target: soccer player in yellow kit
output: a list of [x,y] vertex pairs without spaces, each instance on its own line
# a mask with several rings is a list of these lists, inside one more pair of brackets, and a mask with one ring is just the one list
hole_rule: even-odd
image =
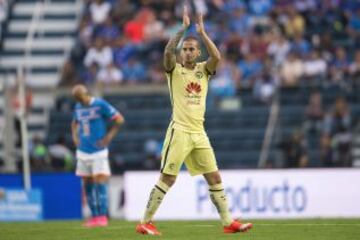
[[208,83],[210,76],[215,74],[216,69],[221,57],[220,53],[205,31],[202,16],[197,17],[196,29],[207,49],[209,56],[206,62],[196,62],[196,59],[201,55],[198,39],[193,37],[188,37],[183,40],[181,51],[181,63],[176,63],[176,48],[184,33],[190,24],[190,19],[188,15],[186,7],[184,7],[183,20],[183,28],[168,43],[165,49],[164,56],[164,63],[173,111],[172,119],[167,131],[162,153],[161,172],[160,178],[152,190],[146,208],[145,213],[141,221],[136,227],[136,231],[141,234],[157,235],[161,235],[152,221],[153,216],[161,203],[166,193],[174,183],[182,164],[185,163],[188,170],[192,176],[202,174],[205,178],[209,186],[209,191],[211,199],[217,210],[221,218],[224,229],[224,233],[229,233],[244,232],[252,228],[252,223],[241,223],[237,220],[233,220],[229,211],[226,197],[216,162],[214,153],[204,128],[204,117],[206,106],[206,99],[208,88]]

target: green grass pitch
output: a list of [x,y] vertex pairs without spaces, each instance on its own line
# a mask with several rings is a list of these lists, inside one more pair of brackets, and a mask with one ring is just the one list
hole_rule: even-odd
[[259,220],[253,221],[254,227],[250,232],[237,234],[223,234],[221,224],[217,221],[160,221],[156,223],[163,235],[161,237],[138,235],[135,232],[135,222],[112,220],[109,226],[105,228],[87,229],[81,226],[82,222],[78,221],[52,221],[36,223],[0,223],[0,239],[3,240],[134,240],[138,239],[195,240],[239,239],[246,240],[360,240],[360,219],[315,219],[313,220]]

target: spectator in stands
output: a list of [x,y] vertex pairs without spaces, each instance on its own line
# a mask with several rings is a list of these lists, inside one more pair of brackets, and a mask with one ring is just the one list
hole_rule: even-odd
[[140,10],[142,11],[137,12],[134,18],[131,20],[125,23],[124,28],[124,33],[127,38],[130,39],[131,42],[135,44],[141,44],[144,40],[144,29],[145,23],[144,23],[146,19],[146,14],[144,10]]
[[91,25],[91,20],[89,16],[87,15],[85,15],[81,20],[79,25],[78,38],[82,46],[89,48],[91,47],[92,39],[94,28],[92,24]]
[[290,5],[288,9],[287,21],[286,21],[285,25],[285,29],[287,36],[291,38],[297,35],[301,36],[304,34],[305,30],[305,21],[302,15],[299,14],[294,7]]
[[116,67],[113,63],[110,63],[107,67],[100,69],[97,75],[97,87],[101,89],[105,89],[109,87],[115,87],[119,85],[123,80],[123,74],[121,70]]
[[92,66],[94,63],[99,65],[97,66],[101,67],[105,67],[109,65],[109,64],[113,62],[113,57],[112,53],[111,48],[105,45],[104,40],[103,38],[99,37],[98,36],[95,40],[94,46],[87,51],[84,61],[84,66],[88,67]]
[[255,55],[251,53],[249,53],[244,57],[246,58],[238,63],[238,67],[240,71],[241,80],[240,81],[240,86],[243,87],[252,87],[254,83],[257,74],[260,74],[263,68],[263,66],[262,62],[258,59],[257,59]]
[[331,136],[333,136],[339,132],[339,131],[343,132],[344,131],[350,131],[351,125],[351,119],[350,110],[346,100],[344,97],[341,96],[336,98],[335,103],[332,110],[328,113],[324,121],[324,134]]
[[34,136],[29,148],[30,152],[30,157],[31,169],[34,171],[44,171],[48,169],[49,164],[48,151],[47,147],[43,141],[39,136]]
[[227,40],[224,43],[225,54],[227,57],[228,58],[235,62],[239,61],[243,56],[242,49],[245,44],[245,43],[244,39],[240,37],[237,33],[231,33]]
[[111,16],[106,17],[106,21],[98,27],[95,33],[95,36],[104,39],[105,44],[108,46],[114,46],[115,44],[116,39],[120,36],[120,32],[117,26],[114,24]]
[[251,0],[253,1],[248,1],[248,4],[250,13],[256,17],[263,17],[267,15],[270,11],[273,5],[273,1],[271,0]]
[[300,168],[307,167],[308,165],[308,159],[307,150],[303,135],[300,131],[295,131],[289,139],[286,139],[280,143],[280,148],[282,149],[283,153],[283,159],[284,167],[287,168]]
[[143,63],[134,57],[131,57],[128,62],[124,64],[122,70],[123,68],[124,79],[126,83],[131,84],[135,84],[140,83],[145,81],[146,75],[145,67],[144,67]]
[[333,158],[332,158],[334,166],[351,166],[351,119],[350,110],[347,103],[346,99],[343,97],[337,97],[333,109],[327,115],[324,121],[324,135],[325,135],[331,138],[333,155]]
[[55,171],[72,171],[74,167],[74,156],[72,152],[67,145],[66,145],[64,136],[60,136],[57,140],[56,143],[49,146],[49,153],[51,168]]
[[160,21],[152,10],[149,10],[147,14],[146,21],[144,24],[144,28],[143,30],[144,36],[143,43],[140,50],[141,52],[141,56],[147,56],[147,58],[151,61],[155,59],[155,61],[162,57],[161,51],[165,45],[166,43],[164,24],[162,21]]
[[329,62],[332,60],[333,56],[333,52],[335,52],[335,48],[336,48],[333,37],[332,38],[331,33],[327,32],[325,32],[320,35],[321,36],[315,35],[314,34],[313,40],[314,38],[313,44],[313,48],[311,49],[317,49],[319,53],[319,54],[325,61]]
[[163,20],[165,25],[164,28],[164,38],[168,39],[175,34],[181,27],[181,22],[177,21],[177,19],[173,17],[171,12],[167,11],[164,11],[161,16]]
[[194,6],[195,6],[195,10],[194,8],[196,14],[203,14],[201,15],[206,16],[208,12],[207,2],[209,1],[203,0],[189,0],[192,1]]
[[273,59],[275,65],[277,66],[281,66],[281,65],[284,61],[291,48],[290,42],[283,36],[279,33],[275,33],[271,40],[267,50],[268,55]]
[[346,82],[345,78],[348,76],[349,70],[349,65],[350,65],[345,49],[342,47],[338,47],[335,52],[335,56],[330,65],[330,76],[332,83],[336,84],[336,85],[345,87]]
[[294,6],[297,11],[301,13],[307,13],[312,10],[315,10],[317,6],[317,1],[319,0],[295,0],[294,2]]
[[257,77],[255,81],[254,89],[254,97],[258,100],[263,103],[270,104],[272,100],[273,96],[275,92],[275,81],[271,75],[269,70],[265,70],[264,73]]
[[209,85],[210,89],[210,95],[215,98],[215,102],[223,98],[235,96],[236,92],[236,87],[239,81],[240,75],[240,73],[238,69],[234,63],[225,58],[221,61],[217,70],[217,74],[214,76]]
[[324,167],[352,167],[351,145],[352,137],[351,132],[346,130],[343,126],[339,126],[339,128],[336,133],[332,136],[324,134],[321,139],[321,149],[320,156]]
[[360,87],[360,50],[357,50],[355,54],[354,61],[350,64],[349,69],[349,74],[351,78],[352,82],[353,80],[353,85],[357,87]]
[[360,2],[358,1],[353,1],[349,0],[351,1],[339,1],[340,5],[341,8],[348,13],[349,12],[355,12],[359,10],[360,8]]
[[333,148],[334,156],[333,160],[336,167],[352,167],[351,149],[352,135],[350,131],[343,126],[337,126],[339,127],[336,132],[332,138],[332,144]]
[[113,13],[114,21],[121,29],[125,24],[132,16],[137,10],[137,5],[135,1],[127,0],[123,0],[119,1],[116,1],[113,3],[112,12]]
[[308,105],[306,106],[305,113],[305,117],[304,128],[306,133],[309,132],[321,132],[321,131],[323,127],[323,121],[325,113],[322,103],[322,97],[321,92],[318,91],[311,93]]
[[233,9],[232,8],[230,14],[233,16],[229,19],[229,23],[230,31],[231,31],[238,34],[243,37],[247,35],[251,29],[251,25],[252,25],[250,16],[247,14],[246,9],[244,4],[242,4],[238,6],[234,6],[237,7]]
[[115,45],[115,46],[113,49],[113,54],[114,62],[117,67],[121,68],[123,64],[125,64],[129,59],[132,56],[136,53],[136,47],[130,42],[128,38],[124,37],[120,37],[116,40]]
[[255,33],[251,33],[253,34],[249,34],[245,42],[246,45],[242,46],[247,49],[245,50],[244,48],[243,54],[248,54],[249,52],[255,55],[257,59],[266,59],[267,55],[268,44],[269,44],[266,38],[265,34]]
[[349,24],[349,30],[358,36],[360,31],[360,9],[359,7],[356,11],[352,12],[350,12],[350,14],[349,19],[350,17]]
[[171,2],[172,5],[175,5],[175,12],[177,17],[181,17],[182,11],[182,9],[185,3],[188,7],[188,9],[189,13],[194,14],[192,15],[201,14],[204,16],[208,14],[209,9],[208,8],[208,4],[211,2],[207,0],[189,0],[179,1],[173,0],[169,0],[164,2]]
[[319,83],[319,80],[325,79],[324,78],[327,72],[327,64],[325,60],[320,56],[320,53],[315,50],[313,50],[310,54],[309,58],[305,60],[303,65],[304,69],[304,75],[310,83]]
[[355,47],[359,48],[360,46],[360,42],[359,44],[360,38],[360,8],[355,11],[357,12],[351,12],[350,10],[349,17],[349,23],[348,30],[347,28],[349,34],[355,43]]
[[296,34],[295,33],[293,42],[291,44],[291,51],[295,53],[299,56],[304,57],[309,54],[309,53],[311,49],[310,44],[301,34]]
[[105,22],[108,17],[110,14],[111,9],[111,5],[108,1],[104,0],[93,0],[89,8],[91,16],[92,21],[95,25],[99,25]]
[[281,86],[286,87],[294,87],[299,85],[299,81],[302,76],[303,76],[304,72],[304,68],[302,60],[301,60],[295,52],[290,52],[287,57],[286,59],[281,66],[280,71],[281,82]]
[[147,44],[153,43],[153,42],[164,38],[164,26],[163,22],[162,22],[157,19],[155,14],[154,11],[149,11],[146,24],[144,26],[144,39]]
[[213,1],[213,2],[217,7],[220,11],[224,11],[227,14],[232,14],[234,10],[236,11],[240,9],[242,9],[246,11],[246,7],[247,7],[244,1],[240,0],[228,0],[226,1]]

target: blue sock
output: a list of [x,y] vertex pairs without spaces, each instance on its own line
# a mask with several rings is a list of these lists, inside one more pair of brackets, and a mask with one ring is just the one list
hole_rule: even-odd
[[108,213],[108,187],[107,183],[98,183],[97,186],[98,201],[99,207],[99,215],[107,215]]
[[96,187],[94,183],[87,183],[85,184],[85,188],[87,203],[91,211],[92,216],[95,217],[99,215],[99,213],[97,203],[98,202],[97,199],[96,191],[95,187]]

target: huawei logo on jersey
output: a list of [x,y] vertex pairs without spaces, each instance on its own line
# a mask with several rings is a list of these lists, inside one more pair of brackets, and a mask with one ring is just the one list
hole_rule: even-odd
[[190,94],[199,94],[201,91],[201,86],[197,83],[192,82],[188,84],[186,88],[186,91]]

